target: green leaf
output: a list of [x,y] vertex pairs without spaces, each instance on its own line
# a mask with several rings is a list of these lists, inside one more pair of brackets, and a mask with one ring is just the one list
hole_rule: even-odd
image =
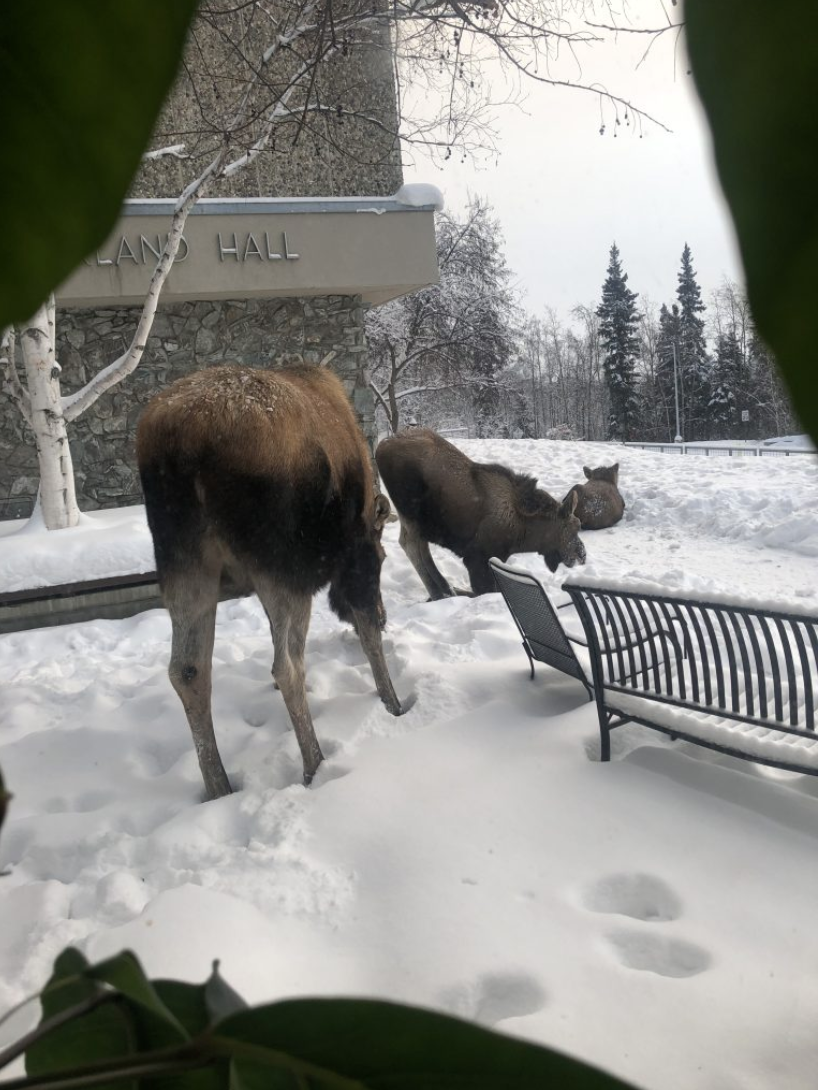
[[818,84],[818,35],[812,32],[810,7],[802,0],[687,0],[685,12],[692,69],[713,135],[717,169],[736,228],[744,266],[750,303],[759,331],[777,358],[803,423],[818,442],[818,368],[814,366],[811,324],[818,291],[818,202],[815,198],[815,166],[818,143],[818,112],[815,107]]
[[[55,1029],[28,1047],[25,1059],[26,1070],[29,1076],[39,1076],[101,1060],[132,1054],[136,1050],[135,1027],[127,1008],[115,1003],[108,1003]],[[42,994],[42,1023],[93,998],[101,991],[99,985],[85,976],[88,966],[86,959],[77,950],[68,949],[57,957],[53,973]],[[136,1082],[103,1085],[102,1090],[136,1090]]]
[[24,321],[90,252],[103,243],[118,218],[125,193],[135,173],[177,69],[189,21],[196,9],[196,0],[120,0],[102,3],[92,0],[4,0],[0,22],[0,83],[3,89],[3,108],[0,114],[0,145],[3,149],[3,168],[0,172],[0,206],[3,212],[4,253],[14,255],[0,264],[0,330],[13,321]]
[[[395,1004],[365,1000],[315,999],[289,1001],[236,1013],[217,1026],[212,1046],[232,1055],[240,1090],[267,1090],[271,1087],[351,1090],[513,1090],[623,1090],[624,1082],[561,1054],[436,1013]],[[272,1071],[290,1070],[291,1078],[272,1081]]]
[[[102,981],[110,985],[133,1002],[157,1018],[167,1026],[168,1032],[162,1045],[182,1042],[190,1038],[179,1021],[163,1002],[152,985],[135,955],[130,951],[123,951],[117,955],[85,970],[85,975],[90,979]],[[153,1047],[159,1047],[158,1041]]]
[[219,973],[219,961],[214,959],[211,976],[204,986],[205,998],[209,1013],[213,1021],[221,1020],[229,1015],[247,1008],[247,1004],[242,997],[231,988]]
[[[174,981],[149,982],[137,958],[128,950],[92,966],[78,950],[68,949],[58,957],[52,978],[43,993],[43,1023],[65,1011],[79,1010],[70,1023],[49,1031],[26,1051],[26,1068],[31,1077],[59,1073],[66,1075],[97,1062],[140,1059],[153,1065],[151,1077],[107,1083],[105,1089],[124,1086],[131,1090],[140,1090],[143,1086],[156,1090],[227,1090],[229,1059],[217,1057],[213,1066],[198,1070],[161,1069],[176,1060],[184,1063],[196,1057],[207,1058],[201,1049],[190,1045],[191,1038],[203,1035],[213,1021],[207,1002],[208,981],[198,986]],[[115,998],[91,1011],[82,1011],[82,1005],[102,994]]]

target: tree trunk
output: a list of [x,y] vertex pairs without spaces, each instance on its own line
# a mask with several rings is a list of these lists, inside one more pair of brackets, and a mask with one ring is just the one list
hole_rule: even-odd
[[398,402],[396,395],[396,387],[399,376],[399,372],[396,366],[395,354],[393,349],[390,346],[391,364],[390,377],[387,389],[389,404],[389,424],[393,435],[398,432],[400,425],[400,412]]
[[40,476],[38,501],[46,528],[50,531],[75,526],[79,521],[70,448],[68,443],[55,350],[54,297],[43,305],[21,331],[20,343],[30,399],[31,426],[35,437]]

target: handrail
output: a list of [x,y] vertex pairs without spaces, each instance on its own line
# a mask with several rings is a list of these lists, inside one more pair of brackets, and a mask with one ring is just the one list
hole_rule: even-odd
[[669,442],[648,442],[631,441],[620,444],[626,447],[664,452],[670,451],[682,454],[695,454],[709,456],[711,452],[716,456],[727,456],[732,457],[734,453],[744,457],[779,456],[788,456],[792,454],[818,454],[816,450],[808,448],[787,448],[740,445],[730,445],[701,442],[681,443]]

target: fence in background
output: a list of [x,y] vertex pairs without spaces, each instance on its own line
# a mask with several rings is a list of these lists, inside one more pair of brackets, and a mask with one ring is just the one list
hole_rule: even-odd
[[760,446],[730,445],[698,443],[693,444],[677,443],[629,442],[622,445],[639,449],[669,452],[685,455],[692,455],[722,457],[757,457],[782,456],[810,454],[815,455],[817,451],[807,448],[775,448]]

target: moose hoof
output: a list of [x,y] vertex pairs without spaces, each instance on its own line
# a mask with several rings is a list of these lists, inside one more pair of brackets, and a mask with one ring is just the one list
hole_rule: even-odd
[[233,792],[229,781],[225,776],[224,780],[214,784],[207,784],[205,793],[206,795],[206,801],[213,801],[217,799],[231,795]]
[[402,715],[406,709],[404,709],[396,696],[386,698],[382,697],[382,702],[387,709],[393,716],[398,717]]

